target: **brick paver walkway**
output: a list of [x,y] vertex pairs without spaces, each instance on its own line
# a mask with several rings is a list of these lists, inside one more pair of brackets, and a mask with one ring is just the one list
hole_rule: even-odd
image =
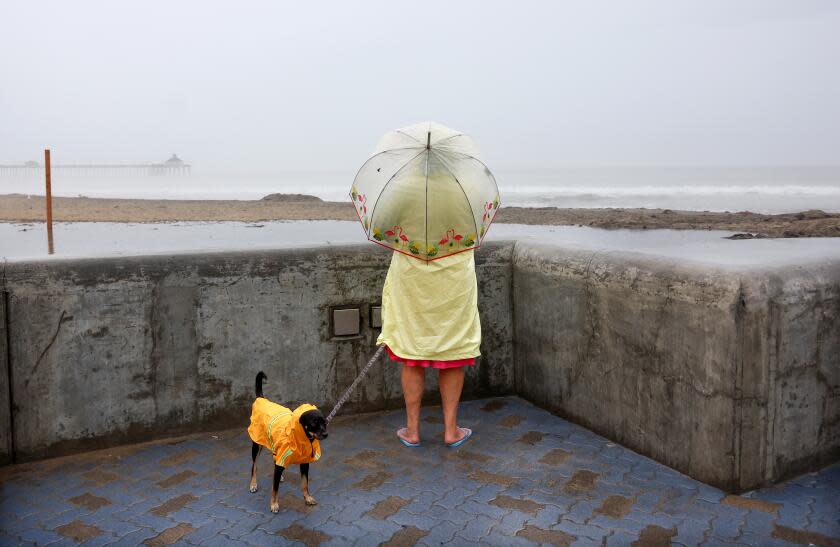
[[463,403],[461,423],[476,430],[474,438],[457,450],[442,447],[439,408],[424,408],[424,446],[413,450],[400,446],[392,433],[404,420],[400,411],[337,419],[323,445],[323,459],[312,467],[312,492],[320,505],[307,508],[299,492],[297,467],[290,469],[281,488],[281,512],[269,513],[271,464],[265,453],[261,458],[259,493],[248,492],[250,449],[244,429],[6,468],[0,490],[0,541],[4,544],[49,543],[102,545],[231,544],[378,545],[496,544],[613,545],[723,544],[780,545],[803,544],[840,545],[840,465],[744,496],[728,496],[513,397]]

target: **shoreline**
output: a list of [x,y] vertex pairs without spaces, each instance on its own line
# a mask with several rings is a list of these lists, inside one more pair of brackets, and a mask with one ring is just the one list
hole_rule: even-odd
[[[756,237],[840,237],[840,213],[827,213],[817,210],[780,214],[762,214],[745,211],[735,212],[706,212],[660,209],[622,208],[593,209],[545,207],[541,208],[509,207],[502,206],[494,222],[531,225],[584,226],[608,229],[664,229],[723,230],[744,233],[743,238]],[[187,200],[53,197],[53,221],[58,222],[112,222],[153,223],[187,221],[235,221],[248,222],[290,220],[358,220],[350,202],[327,202],[310,196],[274,194],[268,200]],[[44,222],[44,196],[16,194],[0,195],[0,222]]]

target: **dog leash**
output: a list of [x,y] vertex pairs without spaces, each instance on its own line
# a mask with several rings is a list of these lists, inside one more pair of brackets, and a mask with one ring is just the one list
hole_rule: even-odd
[[379,346],[379,347],[375,353],[353,382],[337,402],[331,412],[326,418],[326,422],[329,423],[334,417],[343,404],[345,404],[354,390],[358,385],[382,353],[384,351],[385,345],[384,344]]

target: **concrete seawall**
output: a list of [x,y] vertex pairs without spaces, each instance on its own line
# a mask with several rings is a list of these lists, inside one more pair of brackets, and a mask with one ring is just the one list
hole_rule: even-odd
[[[379,303],[390,254],[371,245],[282,251],[74,260],[7,264],[5,282],[8,299],[10,355],[15,408],[13,445],[16,462],[203,429],[246,425],[253,395],[255,373],[263,369],[269,378],[265,393],[280,402],[312,402],[328,410],[370,357],[378,330],[368,327],[369,305]],[[470,371],[464,388],[467,398],[512,393],[511,243],[487,245],[476,257],[484,344],[480,366]],[[346,412],[381,409],[401,401],[398,367],[386,361],[377,366],[346,407]],[[329,321],[331,306],[359,306],[363,326],[359,337],[332,338]],[[436,378],[429,378],[429,400],[436,398]]]
[[[577,249],[520,242],[487,243],[476,254],[483,336],[481,363],[469,371],[464,394],[473,397],[514,393],[702,481],[736,492],[770,483],[793,473],[815,468],[840,457],[840,261],[770,267],[722,267],[642,254]],[[368,245],[268,251],[9,263],[0,277],[0,316],[6,314],[8,351],[0,351],[0,423],[9,424],[0,440],[0,461],[23,461],[197,430],[246,424],[255,373],[262,369],[270,376],[265,392],[281,402],[311,402],[329,409],[368,359],[378,330],[369,327],[369,305],[378,304],[390,254]],[[397,367],[387,362],[377,366],[346,407],[346,412],[379,409],[402,404]],[[330,308],[353,305],[361,310],[363,326],[359,337],[331,337]],[[436,375],[429,374],[428,403],[436,399]]]
[[706,265],[680,263],[643,255],[591,252],[517,243],[514,255],[514,337],[517,392],[531,401],[702,481],[733,491],[748,489],[835,460],[840,450],[840,264],[735,272]]

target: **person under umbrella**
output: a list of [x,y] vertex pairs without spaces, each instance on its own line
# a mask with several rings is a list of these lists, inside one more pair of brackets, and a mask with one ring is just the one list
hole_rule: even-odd
[[391,359],[402,364],[401,379],[406,408],[406,426],[396,431],[400,441],[410,447],[420,446],[420,409],[427,367],[437,369],[444,417],[444,442],[451,447],[459,446],[471,437],[472,430],[457,426],[457,411],[464,381],[464,366],[474,366],[480,353],[481,329],[477,303],[477,285],[473,252],[481,243],[499,207],[499,193],[495,178],[480,159],[473,141],[462,133],[432,122],[425,122],[387,133],[380,141],[372,155],[359,170],[351,190],[351,196],[368,240],[394,250],[382,294],[382,330],[376,344],[384,344]]

